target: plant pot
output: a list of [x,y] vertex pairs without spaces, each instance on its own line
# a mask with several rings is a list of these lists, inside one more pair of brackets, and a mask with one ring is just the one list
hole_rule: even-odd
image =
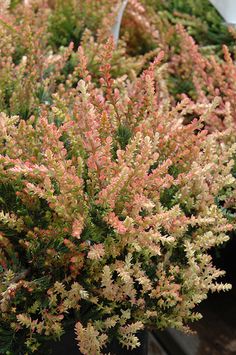
[[[122,347],[118,342],[114,340],[105,350],[104,348],[104,353],[110,353],[110,355],[172,355],[167,352],[159,342],[155,336],[155,335],[148,331],[143,331],[138,334],[141,345],[140,347],[134,350],[128,350]],[[61,341],[54,343],[49,343],[47,347],[47,353],[43,349],[42,355],[81,355],[75,340],[74,330],[69,330],[61,339]],[[177,354],[173,352],[173,355],[177,355]]]
[[210,1],[215,7],[224,19],[228,24],[236,24],[236,1],[234,0],[210,0]]
[[182,332],[178,331],[177,330],[169,328],[162,332],[158,331],[154,332],[153,334],[157,340],[157,341],[165,350],[168,355],[197,355],[200,344],[200,341],[197,335],[188,335]]
[[[168,329],[161,332],[160,331],[152,332],[146,331],[140,332],[138,336],[141,344],[141,346],[134,350],[130,350],[124,349],[115,339],[104,351],[104,353],[110,353],[110,355],[197,355],[199,344],[199,340],[197,336],[187,335],[172,329]],[[49,343],[47,347],[47,353],[43,349],[42,355],[81,355],[75,340],[73,328],[62,337],[61,342]]]

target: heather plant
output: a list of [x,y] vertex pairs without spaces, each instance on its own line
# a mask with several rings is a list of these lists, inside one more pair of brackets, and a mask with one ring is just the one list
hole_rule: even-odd
[[[98,31],[106,34],[106,38],[115,22],[121,1],[115,0],[110,1],[104,0],[98,2],[95,0],[79,1],[81,0],[70,0],[66,2],[59,0],[51,0],[49,3],[52,10],[49,20],[49,26],[48,30],[50,34],[50,42],[52,46],[57,48],[63,45],[67,46],[72,40],[76,48],[79,46],[84,30],[88,29],[96,36]],[[141,53],[143,54],[155,48],[157,44],[158,33],[154,25],[148,15],[146,10],[138,0],[129,0],[122,23],[122,32],[121,36],[125,35],[129,52],[136,56]]]
[[139,53],[144,55],[154,50],[158,47],[160,47],[160,34],[157,28],[154,14],[150,10],[148,7],[142,5],[141,1],[135,0],[129,0],[127,7],[122,20],[121,34],[121,38],[124,37],[127,44],[127,52],[133,56],[137,56]]
[[215,50],[219,50],[223,43],[229,46],[234,46],[234,39],[224,22],[221,16],[210,2],[209,0],[172,0],[168,1],[160,0],[142,0],[146,5],[152,7],[156,12],[160,18],[160,20],[166,29],[171,26],[178,24],[181,24],[186,27],[188,32],[197,42],[200,46],[215,46]]
[[162,52],[141,76],[130,81],[126,78],[113,79],[111,75],[112,41],[108,41],[101,54],[100,80],[94,81],[83,49],[79,48],[78,79],[62,82],[53,96],[51,106],[41,105],[39,117],[32,116],[26,121],[17,116],[0,115],[0,193],[0,237],[0,324],[1,354],[40,353],[40,346],[45,339],[58,339],[67,328],[68,322],[74,324],[80,352],[86,355],[104,353],[107,343],[115,336],[128,350],[140,346],[136,333],[145,327],[162,329],[170,326],[187,331],[189,322],[199,319],[201,315],[195,312],[195,306],[207,297],[208,292],[227,290],[231,287],[216,280],[225,273],[213,267],[209,249],[226,241],[228,233],[232,228],[216,201],[216,197],[225,188],[234,188],[235,180],[231,173],[236,146],[227,149],[223,144],[219,155],[218,134],[208,136],[201,124],[215,108],[214,104],[205,104],[205,114],[188,125],[182,125],[186,115],[198,110],[188,98],[171,108],[160,62],[164,54]]
[[[223,130],[234,127],[236,118],[235,104],[236,94],[236,88],[235,84],[236,74],[236,67],[232,56],[227,46],[224,45],[222,49],[223,55],[223,59],[217,56],[212,54],[208,56],[201,53],[199,46],[195,43],[193,39],[180,24],[177,28],[177,32],[180,40],[181,50],[178,54],[173,55],[170,62],[169,69],[172,78],[177,77],[179,81],[186,84],[185,89],[180,94],[186,94],[196,101],[203,104],[212,102],[218,96],[218,104],[215,110],[207,124],[210,130]],[[172,86],[174,88],[174,82],[171,78]],[[181,85],[182,90],[185,86]]]
[[[235,100],[236,86],[235,88],[236,68],[235,63],[233,59],[235,54],[230,53],[229,47],[224,45],[222,49],[223,56],[221,57],[212,54],[208,56],[203,54],[201,50],[194,40],[180,24],[177,31],[181,45],[181,51],[173,56],[170,62],[169,69],[170,74],[169,83],[172,93],[176,94],[175,89],[176,82],[174,78],[181,84],[179,93],[176,97],[191,97],[193,101],[198,102],[198,111],[194,111],[196,116],[202,115],[205,105],[215,100],[215,108],[204,120],[204,124],[209,133],[217,132],[223,132],[219,136],[218,142],[219,146],[219,156],[221,149],[221,145],[230,148],[236,141],[235,129],[236,115]],[[223,189],[220,195],[217,199],[219,204],[223,209],[224,213],[230,221],[235,223],[235,189]],[[234,164],[232,167],[232,174],[236,177],[236,160],[234,155]],[[185,123],[192,119],[194,115],[190,115]],[[236,35],[232,29],[232,35]]]
[[[47,2],[39,0],[33,2],[19,3],[11,7],[8,2],[4,2],[0,15],[0,33],[1,37],[0,46],[1,50],[0,71],[0,110],[9,115],[17,115],[27,120],[32,114],[39,115],[39,105],[50,105],[52,101],[52,94],[58,91],[60,84],[74,77],[78,77],[77,69],[78,59],[78,43],[82,44],[88,58],[88,68],[94,74],[92,79],[96,81],[96,74],[100,65],[100,54],[105,42],[111,33],[111,29],[115,14],[115,9],[111,10],[111,2],[99,3],[100,12],[97,12],[98,2],[79,2],[83,8],[78,7],[76,1],[66,2]],[[153,57],[155,51],[143,57],[138,55],[134,58],[127,54],[127,43],[123,40],[119,44],[113,55],[112,66],[112,73],[114,77],[126,75],[133,76],[139,73],[149,58]],[[79,38],[67,28],[69,19],[71,27],[74,19],[78,20],[78,28],[73,30],[80,33]],[[75,12],[81,10],[81,17]],[[58,43],[55,43],[54,37],[58,39]],[[83,14],[86,9],[87,17]],[[83,18],[83,25],[79,22]],[[68,37],[62,38],[65,33]],[[98,23],[94,20],[99,18]],[[107,15],[108,11],[112,11]]]
[[[216,198],[217,205],[222,209],[223,214],[227,217],[228,221],[233,224],[234,228],[230,234],[231,238],[235,238],[235,233],[236,211],[236,190],[234,186],[223,188],[222,190]],[[218,150],[217,155],[218,153],[220,157],[222,146],[226,149],[230,149],[234,145],[236,141],[235,128],[235,123],[232,118],[232,117],[228,104],[224,113],[226,122],[224,124],[228,127],[223,130],[219,135],[218,131],[216,134],[217,138],[216,142],[218,146]],[[234,162],[232,166],[231,174],[236,178],[236,156],[233,155]],[[210,133],[214,136],[215,133]]]
[[26,119],[33,113],[35,113],[39,104],[45,101],[49,101],[51,92],[54,90],[61,76],[61,72],[72,51],[72,46],[62,49],[57,54],[53,54],[48,46],[47,39],[47,8],[39,6],[39,2],[30,7],[19,4],[12,12],[7,9],[0,18],[0,23],[1,39],[0,86],[1,93],[0,104],[1,111],[5,111],[8,115],[13,115],[17,114]]

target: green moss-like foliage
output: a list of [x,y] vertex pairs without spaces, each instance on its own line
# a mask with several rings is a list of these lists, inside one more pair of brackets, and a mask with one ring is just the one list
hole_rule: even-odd
[[190,35],[192,35],[199,44],[204,46],[228,44],[229,45],[233,43],[233,39],[220,15],[211,3],[207,0],[171,0],[167,1],[163,0],[143,0],[146,4],[153,7],[157,13],[159,13],[161,17],[168,19],[172,24],[181,23],[186,26]]

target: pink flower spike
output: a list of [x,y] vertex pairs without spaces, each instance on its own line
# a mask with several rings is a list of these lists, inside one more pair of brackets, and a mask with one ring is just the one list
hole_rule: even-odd
[[76,219],[73,224],[72,229],[72,236],[79,239],[82,231],[83,229],[83,221],[81,220]]

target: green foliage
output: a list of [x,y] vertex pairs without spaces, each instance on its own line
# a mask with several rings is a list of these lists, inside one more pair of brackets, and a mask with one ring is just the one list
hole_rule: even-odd
[[126,149],[125,148],[129,142],[130,138],[131,138],[132,134],[129,128],[129,127],[123,125],[119,125],[117,129],[115,138],[116,138],[115,144],[113,145],[114,157],[118,156],[116,154],[116,153],[119,148],[124,149]]
[[55,8],[50,17],[49,21],[49,25],[48,29],[50,34],[50,44],[57,48],[61,46],[68,46],[70,42],[73,42],[77,48],[80,42],[84,28],[84,23],[83,21],[84,17],[84,13],[82,13],[75,1],[71,0],[67,1],[57,0],[55,4]]
[[190,35],[202,46],[208,46],[212,45],[219,46],[223,44],[232,45],[234,41],[232,37],[224,23],[222,18],[217,11],[209,1],[210,0],[170,0],[166,1],[160,0],[145,0],[144,2],[155,9],[162,19],[165,18],[172,24],[181,23],[186,27]]
[[53,9],[49,18],[48,30],[50,35],[49,42],[53,48],[58,48],[61,46],[68,46],[72,41],[74,44],[76,49],[77,49],[81,41],[84,30],[89,29],[95,34],[99,28],[104,27],[103,21],[104,17],[111,11],[112,4],[112,0],[110,4],[106,1],[102,0],[99,3],[93,0],[92,1],[70,0],[66,1],[60,0],[56,0],[52,2],[53,4]]

